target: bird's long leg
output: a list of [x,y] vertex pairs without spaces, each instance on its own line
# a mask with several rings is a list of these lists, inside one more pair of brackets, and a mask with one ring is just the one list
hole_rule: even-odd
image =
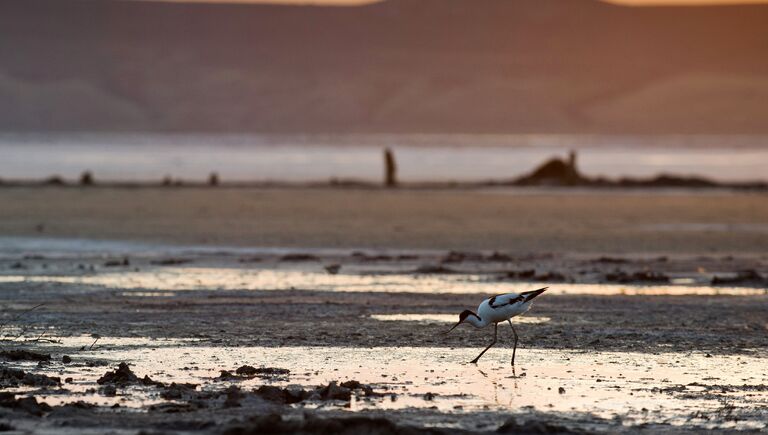
[[480,353],[475,359],[470,362],[472,363],[477,363],[478,361],[486,351],[492,347],[497,341],[497,333],[498,323],[494,323],[494,337],[493,342]]
[[513,333],[515,341],[514,340],[513,356],[511,362],[511,364],[514,368],[514,365],[516,350],[518,342],[518,336],[514,327],[510,319],[508,319],[508,323],[509,323]]

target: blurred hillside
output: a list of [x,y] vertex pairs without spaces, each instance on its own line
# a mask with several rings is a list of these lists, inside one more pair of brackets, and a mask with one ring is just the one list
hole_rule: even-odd
[[484,133],[768,133],[768,6],[667,7],[629,8],[588,0],[392,0],[360,7],[189,4],[98,0],[2,0],[0,10],[0,131],[98,130],[113,131]]

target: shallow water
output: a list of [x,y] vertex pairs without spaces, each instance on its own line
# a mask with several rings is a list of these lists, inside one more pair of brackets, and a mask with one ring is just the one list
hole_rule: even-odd
[[100,272],[86,275],[74,276],[30,274],[14,274],[0,275],[0,283],[59,283],[96,286],[102,286],[107,289],[130,290],[152,290],[157,297],[170,296],[179,291],[242,290],[302,290],[344,292],[437,293],[466,294],[493,294],[526,291],[549,286],[548,294],[639,295],[759,295],[766,294],[766,289],[759,288],[698,285],[690,280],[683,280],[676,284],[654,285],[556,283],[536,282],[501,282],[481,274],[424,274],[402,273],[347,273],[332,275],[323,271],[321,265],[301,266],[271,265],[260,269],[229,267],[180,267],[144,268],[138,272],[131,269],[114,272]]
[[593,176],[652,176],[660,173],[695,174],[725,181],[765,179],[764,162],[768,161],[767,138],[763,136],[654,136],[524,135],[342,135],[326,136],[192,135],[129,134],[0,135],[0,174],[9,179],[43,178],[56,174],[75,181],[83,170],[93,170],[97,180],[125,180],[158,181],[166,175],[191,180],[205,180],[210,172],[217,171],[224,180],[261,180],[308,181],[328,180],[333,177],[379,181],[382,176],[382,147],[394,148],[398,161],[398,175],[403,181],[508,179],[523,174],[554,155],[563,157],[571,149],[579,150],[579,163],[584,172]]
[[[43,394],[39,397],[51,404],[82,400],[103,405],[118,403],[122,406],[138,408],[162,401],[153,388],[128,388],[112,398],[86,392],[109,367],[84,367],[81,362],[88,359],[129,362],[140,377],[146,374],[158,382],[197,382],[203,390],[224,389],[233,382],[214,381],[220,370],[233,370],[242,365],[288,368],[291,372],[289,378],[269,381],[258,379],[235,382],[247,390],[263,384],[311,386],[352,379],[372,385],[383,397],[353,399],[350,410],[425,408],[436,407],[440,411],[460,414],[479,410],[504,411],[538,410],[547,412],[590,413],[603,418],[622,418],[625,424],[655,423],[686,424],[705,415],[710,418],[695,422],[709,427],[766,428],[763,411],[768,405],[768,378],[762,358],[749,356],[707,356],[697,353],[668,353],[660,354],[518,349],[516,369],[510,368],[511,349],[499,346],[490,350],[477,365],[466,363],[480,351],[473,348],[411,348],[284,347],[280,348],[196,346],[189,341],[103,338],[94,350],[72,353],[74,363],[66,366],[57,363],[46,370],[63,377],[72,377],[74,382],[66,385],[73,395]],[[62,347],[91,344],[92,338],[85,336],[62,338]],[[717,418],[727,404],[732,419]],[[316,407],[318,403],[294,406]]]

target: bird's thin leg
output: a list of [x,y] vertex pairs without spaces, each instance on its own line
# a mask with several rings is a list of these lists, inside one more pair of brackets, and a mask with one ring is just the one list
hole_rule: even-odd
[[512,323],[510,319],[508,319],[508,323],[509,323],[513,333],[515,341],[514,340],[513,356],[511,362],[511,364],[514,368],[514,365],[516,350],[518,342],[518,336]]
[[493,342],[480,353],[475,359],[470,362],[472,363],[477,363],[481,356],[497,342],[497,333],[498,323],[494,323],[494,337]]

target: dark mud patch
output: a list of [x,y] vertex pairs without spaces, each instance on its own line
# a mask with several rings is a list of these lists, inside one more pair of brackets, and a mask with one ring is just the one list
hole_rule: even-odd
[[150,261],[150,264],[155,265],[165,266],[178,265],[187,264],[193,262],[193,259],[183,258],[168,258],[164,259]]
[[400,261],[414,261],[419,259],[420,257],[417,255],[408,254],[392,255],[383,254],[371,255],[358,251],[356,251],[351,254],[352,258],[360,262],[367,263],[383,262]]
[[107,372],[97,380],[98,385],[120,386],[120,387],[132,385],[155,386],[162,387],[166,386],[164,384],[153,380],[146,375],[142,378],[140,378],[132,371],[127,363],[121,362],[116,370]]
[[763,277],[760,273],[752,269],[738,271],[734,277],[733,275],[727,276],[714,276],[711,281],[712,286],[741,286],[768,287],[768,278]]
[[503,278],[508,279],[541,282],[569,282],[573,281],[573,278],[557,271],[549,271],[538,275],[535,269],[524,269],[522,270],[518,270],[508,271],[504,273]]
[[318,387],[313,390],[305,390],[302,388],[293,386],[285,388],[273,386],[262,386],[255,390],[255,394],[265,400],[276,403],[285,404],[290,404],[299,403],[305,401],[343,401],[347,402],[351,400],[353,392],[357,391],[361,392],[367,397],[379,396],[374,391],[372,387],[355,380],[350,380],[340,384],[335,381],[331,382],[327,385]]
[[514,418],[511,418],[498,428],[496,433],[507,434],[527,435],[540,434],[586,434],[589,433],[578,429],[574,429],[553,423],[540,421],[527,421],[521,422]]
[[503,253],[497,252],[487,255],[477,252],[450,251],[448,254],[441,258],[440,262],[445,264],[471,262],[478,263],[497,263],[510,262],[514,260],[513,257]]
[[5,367],[0,367],[0,388],[13,388],[21,386],[46,387],[57,387],[61,385],[61,379],[58,377],[52,377],[41,374],[33,374],[20,369]]
[[16,398],[15,394],[3,392],[4,393],[0,393],[0,407],[14,410],[24,412],[31,415],[38,416],[42,416],[52,410],[50,406],[43,402],[38,402],[36,398],[30,397]]
[[302,421],[288,420],[277,414],[253,417],[244,422],[234,424],[223,432],[227,435],[284,434],[363,434],[394,435],[467,433],[463,431],[454,429],[447,430],[435,428],[420,428],[408,426],[400,426],[388,419],[377,417],[362,416],[339,418],[319,418],[309,415]]
[[280,259],[280,261],[287,262],[303,262],[316,261],[320,261],[319,257],[315,255],[303,253],[295,253],[283,255]]
[[0,359],[11,361],[30,361],[47,362],[51,360],[51,355],[25,350],[6,350],[4,351],[0,351]]
[[130,262],[127,256],[122,259],[114,259],[105,261],[103,264],[104,267],[126,267],[130,266]]
[[416,274],[455,274],[460,273],[453,269],[445,267],[441,265],[423,265],[410,272]]
[[244,365],[236,369],[233,374],[231,371],[221,370],[219,376],[214,380],[221,381],[236,381],[252,379],[257,377],[264,379],[279,380],[286,379],[290,374],[290,370],[281,368],[267,367],[258,368],[248,365]]
[[660,272],[650,271],[639,271],[631,273],[623,271],[615,271],[605,275],[605,280],[609,282],[613,282],[625,284],[626,283],[670,283],[670,277]]

